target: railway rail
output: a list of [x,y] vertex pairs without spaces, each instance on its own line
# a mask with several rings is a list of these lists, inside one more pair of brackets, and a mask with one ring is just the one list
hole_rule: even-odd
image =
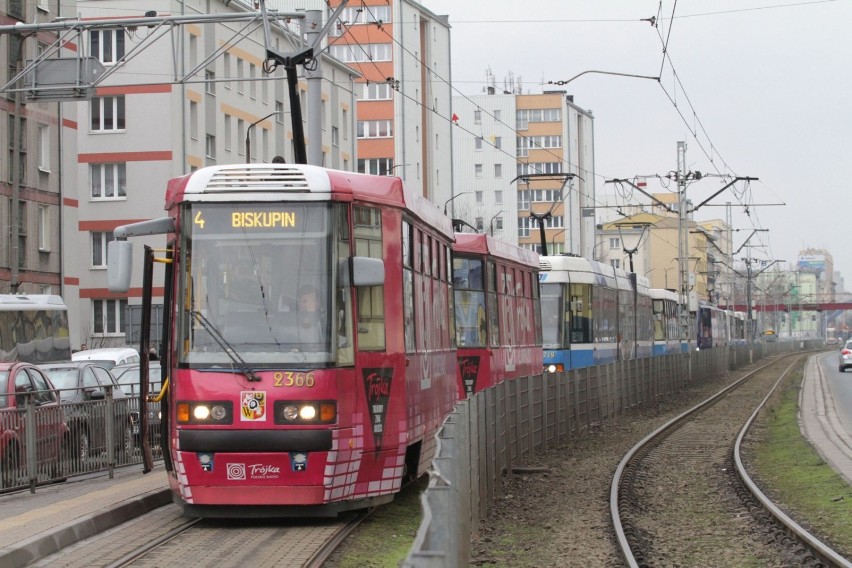
[[312,568],[320,568],[339,545],[369,514],[369,510],[341,515],[335,519],[307,520],[285,519],[190,519],[183,517],[177,505],[168,505],[116,528],[76,544],[38,562],[35,566],[51,566],[57,561],[67,568],[79,566],[114,568],[132,567],[139,568],[173,565],[196,565],[210,561],[223,568],[249,566],[256,568],[286,566]]
[[729,560],[737,564],[749,556],[774,565],[849,567],[851,563],[816,536],[811,534],[765,495],[749,475],[740,455],[743,440],[761,409],[783,379],[800,360],[798,355],[790,364],[787,356],[764,365],[655,430],[628,451],[617,468],[610,488],[610,511],[618,545],[627,564],[632,567],[663,565],[715,565],[728,563],[721,555],[730,555]]

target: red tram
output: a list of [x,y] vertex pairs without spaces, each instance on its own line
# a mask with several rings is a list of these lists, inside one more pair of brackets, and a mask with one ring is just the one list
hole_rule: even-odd
[[536,375],[541,372],[543,358],[539,292],[538,285],[539,255],[526,249],[500,241],[483,234],[457,233],[453,251],[453,282],[460,397],[468,397],[507,379]]
[[[406,191],[400,178],[364,175],[294,164],[244,164],[208,167],[169,181],[165,218],[116,228],[116,238],[167,233],[166,259],[159,259],[147,248],[143,306],[150,306],[153,261],[165,261],[163,354],[160,361],[169,382],[163,403],[163,450],[172,494],[188,516],[264,516],[327,515],[390,501],[404,482],[425,472],[435,454],[434,434],[458,400],[455,350],[451,325],[451,224],[430,201]],[[129,288],[130,243],[121,239],[110,244],[110,288],[115,292]],[[532,290],[528,271],[522,275],[524,290]]]

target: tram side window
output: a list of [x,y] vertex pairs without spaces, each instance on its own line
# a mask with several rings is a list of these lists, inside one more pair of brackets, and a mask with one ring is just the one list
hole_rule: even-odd
[[571,343],[592,343],[592,309],[591,286],[587,284],[571,284],[569,287],[569,300],[566,304],[566,309],[569,313],[565,319],[570,322],[570,339]]
[[455,300],[455,315],[456,335],[459,346],[468,347],[485,347],[487,334],[485,303],[485,293],[483,289],[483,260],[475,258],[458,257],[453,259],[453,277]]
[[[369,351],[380,351],[385,349],[385,323],[384,300],[384,285],[361,287],[357,288],[358,308],[358,327],[359,349]],[[354,229],[355,249],[356,255],[381,259],[383,250],[382,243],[382,226],[381,209],[360,206],[355,208],[354,213],[355,224]]]
[[413,247],[413,226],[407,222],[403,222],[402,229],[403,278],[403,292],[404,296],[403,301],[404,333],[405,349],[407,353],[411,353],[415,351],[415,331],[416,327],[414,313],[414,294],[413,271],[413,260],[414,256]]
[[497,274],[495,262],[488,262],[486,276],[488,315],[488,322],[490,342],[491,347],[500,347],[500,332],[499,307],[497,295]]

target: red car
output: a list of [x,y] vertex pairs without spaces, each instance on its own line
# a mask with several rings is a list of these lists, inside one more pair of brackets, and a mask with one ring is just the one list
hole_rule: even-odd
[[[28,444],[35,443],[36,473],[36,481],[58,478],[61,474],[62,451],[68,436],[68,430],[57,391],[44,373],[33,364],[18,362],[0,362],[0,489],[5,489],[27,483],[29,479],[29,469],[27,459]],[[28,414],[28,407],[33,410],[32,416]],[[34,424],[34,433],[28,430]]]

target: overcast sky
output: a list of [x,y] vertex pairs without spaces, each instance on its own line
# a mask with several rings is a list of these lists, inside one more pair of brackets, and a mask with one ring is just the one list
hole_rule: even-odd
[[[725,219],[724,203],[733,202],[734,251],[752,234],[752,229],[769,229],[749,239],[753,258],[784,261],[792,268],[802,248],[828,249],[849,290],[852,286],[852,89],[852,0],[794,1],[774,0],[528,0],[419,0],[434,13],[448,15],[452,30],[452,79],[457,95],[481,94],[490,68],[500,89],[506,76],[520,77],[525,94],[557,88],[574,95],[575,104],[594,113],[598,202],[610,204],[623,203],[603,180],[669,173],[677,169],[677,141],[687,142],[686,162],[688,171],[760,178],[749,184],[741,181],[695,212],[695,219]],[[726,184],[719,177],[707,177],[688,186],[687,197],[698,205]],[[559,88],[547,82],[566,80],[588,70],[662,77],[660,81],[588,73]],[[673,191],[675,186],[648,179],[648,192]],[[646,19],[656,17],[656,28]],[[640,193],[638,202],[649,203]],[[664,63],[663,42],[668,56]]]

